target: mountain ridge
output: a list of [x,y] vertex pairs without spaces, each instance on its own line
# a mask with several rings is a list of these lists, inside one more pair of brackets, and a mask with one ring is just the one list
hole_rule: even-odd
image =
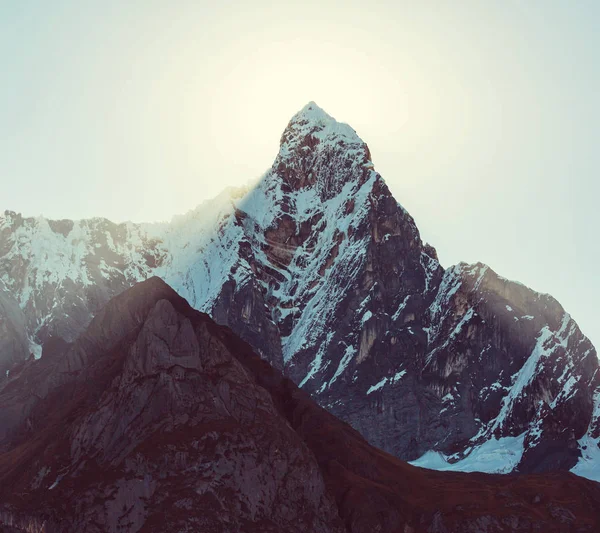
[[30,361],[0,389],[1,414],[13,412],[13,431],[0,436],[0,529],[12,533],[35,530],[48,533],[141,531],[268,532],[364,533],[375,531],[418,533],[529,531],[593,531],[598,519],[599,484],[566,473],[520,476],[444,473],[416,468],[370,446],[359,433],[317,405],[308,395],[263,359],[230,330],[197,311],[156,276],[133,286],[109,301],[73,345],[58,347],[57,353]]
[[599,386],[594,348],[556,301],[502,278],[486,266],[462,264],[443,270],[434,248],[422,241],[414,220],[395,199],[372,164],[368,147],[348,125],[341,125],[311,102],[293,117],[283,133],[279,153],[273,165],[251,190],[226,193],[168,224],[115,224],[99,219],[77,222],[37,222],[7,214],[0,221],[0,277],[27,317],[27,333],[40,342],[56,336],[72,342],[104,303],[136,282],[156,274],[175,287],[194,306],[234,331],[277,368],[282,369],[335,415],[352,424],[373,443],[402,458],[414,460],[433,449],[458,464],[481,445],[505,438],[522,440],[522,446],[506,464],[531,471],[575,467],[584,450],[582,440],[598,443],[593,393]]

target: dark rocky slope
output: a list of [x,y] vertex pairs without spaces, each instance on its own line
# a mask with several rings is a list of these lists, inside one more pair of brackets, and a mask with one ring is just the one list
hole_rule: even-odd
[[65,345],[24,366],[0,391],[0,412],[13,414],[1,420],[3,453],[0,457],[0,500],[3,505],[0,521],[24,531],[68,532],[199,531],[207,532],[272,531],[344,532],[314,456],[300,438],[282,419],[270,396],[238,362],[226,341],[233,335],[190,307],[158,278],[153,278],[116,298],[94,319],[86,332],[71,346]]
[[1,421],[0,490],[0,523],[3,531],[94,532],[204,531],[208,532],[407,532],[594,531],[600,520],[600,485],[567,473],[522,476],[446,473],[417,469],[369,445],[357,432],[315,404],[308,395],[253,352],[249,345],[202,313],[195,311],[159,278],[151,278],[112,300],[72,345],[53,341],[41,360],[30,361],[14,372],[0,391],[1,413],[13,413]]
[[26,318],[23,312],[9,291],[0,280],[0,380],[4,379],[9,371],[14,365],[24,360],[29,356],[30,350],[26,322]]

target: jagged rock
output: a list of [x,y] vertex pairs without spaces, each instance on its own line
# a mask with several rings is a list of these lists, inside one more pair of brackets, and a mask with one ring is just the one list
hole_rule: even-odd
[[28,385],[41,376],[34,367],[44,365],[44,358],[35,362],[1,392],[2,402],[21,401],[28,390],[35,400],[19,423],[22,427],[2,442],[7,451],[0,459],[5,485],[0,501],[48,522],[50,531],[163,531],[166,525],[173,531],[291,531],[344,532],[315,460],[300,438],[280,417],[269,394],[255,383],[220,338],[224,333],[209,318],[193,310],[157,277],[118,296],[95,318],[86,332],[57,363],[45,371],[51,385],[42,399]]
[[[169,531],[192,532],[321,532],[344,533],[398,532],[565,531],[593,532],[599,519],[600,485],[567,473],[526,476],[500,476],[436,472],[413,467],[369,445],[356,431],[318,406],[309,396],[256,354],[248,344],[189,305],[158,278],[152,278],[115,297],[72,345],[55,340],[52,355],[31,361],[0,390],[0,403],[27,403],[29,412],[20,419],[18,431],[3,432],[0,443],[0,530],[10,532],[74,533],[79,531],[124,533]],[[36,392],[41,387],[47,391],[40,397]]]
[[[588,466],[599,461],[600,401],[596,351],[556,300],[500,277],[483,265],[459,265],[443,270],[433,247],[423,242],[413,219],[394,198],[371,162],[370,150],[349,126],[337,122],[312,102],[293,117],[281,137],[280,150],[270,170],[251,188],[230,190],[167,224],[114,224],[101,218],[74,222],[24,218],[10,211],[0,218],[0,276],[26,316],[29,340],[43,344],[53,336],[71,343],[109,299],[137,281],[156,275],[168,282],[196,308],[230,327],[276,368],[282,369],[324,407],[357,428],[370,442],[403,459],[422,459],[422,464],[471,468],[476,454],[496,450],[504,459],[487,466],[476,460],[477,467],[492,471],[574,469],[591,476]],[[427,452],[443,453],[442,463],[428,461]],[[86,355],[71,349],[70,365]]]

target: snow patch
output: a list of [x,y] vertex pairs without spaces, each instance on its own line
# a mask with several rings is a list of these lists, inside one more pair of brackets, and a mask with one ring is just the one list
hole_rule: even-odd
[[392,320],[396,321],[400,316],[402,312],[405,308],[411,295],[409,293],[400,304],[398,308],[392,317]]
[[567,331],[567,328],[571,322],[571,318],[569,314],[565,313],[561,327],[558,332],[551,331],[549,327],[545,326],[539,333],[536,344],[531,354],[525,363],[521,368],[511,379],[512,385],[507,395],[503,398],[501,408],[498,415],[489,426],[489,431],[493,432],[503,427],[506,420],[520,398],[522,398],[528,385],[532,382],[537,372],[539,365],[544,359],[548,358],[557,345],[561,345],[566,347],[571,330]]
[[31,352],[34,356],[36,360],[41,358],[42,354],[42,346],[31,339],[29,339],[29,346],[30,354]]
[[344,354],[341,359],[334,375],[326,387],[330,387],[343,372],[347,367],[349,363],[357,352],[356,348],[351,345],[346,347]]
[[591,437],[590,432],[597,424],[600,419],[600,389],[596,389],[594,396],[594,409],[588,431],[578,442],[581,455],[577,463],[571,470],[572,473],[595,481],[600,482],[600,437],[595,438]]
[[499,439],[494,438],[472,449],[468,455],[459,461],[453,462],[448,461],[449,457],[440,452],[432,451],[427,452],[417,460],[409,463],[415,466],[431,469],[445,471],[497,473],[509,473],[514,470],[521,460],[524,449],[525,432],[516,437],[503,437]]
[[374,392],[384,387],[388,382],[392,384],[398,381],[406,374],[406,370],[401,370],[391,377],[392,378],[385,377],[377,383],[369,388],[366,394],[369,395]]

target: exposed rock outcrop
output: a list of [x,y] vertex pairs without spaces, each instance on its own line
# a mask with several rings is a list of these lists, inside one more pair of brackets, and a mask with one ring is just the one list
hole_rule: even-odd
[[26,318],[23,312],[9,291],[5,288],[4,284],[0,281],[0,382],[6,378],[10,370],[14,365],[27,359],[30,355]]
[[0,389],[0,405],[22,406],[10,431],[3,431],[0,442],[0,530],[15,532],[73,533],[78,531],[123,533],[168,531],[239,532],[295,532],[370,533],[374,531],[419,533],[528,531],[594,531],[599,519],[600,485],[567,473],[526,476],[499,476],[437,472],[416,468],[370,446],[356,431],[318,406],[308,395],[252,351],[250,345],[190,306],[158,278],[151,278],[113,299],[72,346],[57,341],[54,352],[28,364]]

